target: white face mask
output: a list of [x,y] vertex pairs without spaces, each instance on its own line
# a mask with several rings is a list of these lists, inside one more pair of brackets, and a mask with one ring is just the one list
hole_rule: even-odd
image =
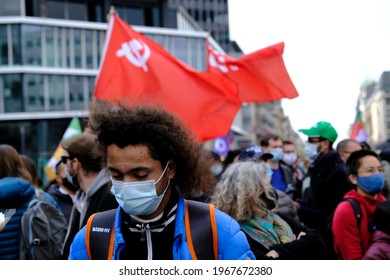
[[283,156],[283,160],[286,164],[291,165],[297,160],[297,155],[294,151],[293,153],[284,153]]
[[318,146],[319,144],[310,143],[306,143],[304,149],[304,151],[307,157],[311,160],[315,160],[317,158],[318,154]]
[[111,178],[112,184],[111,192],[113,193],[118,203],[126,213],[137,216],[142,215],[148,215],[153,213],[157,209],[161,202],[164,197],[165,193],[169,186],[170,180],[168,183],[163,193],[159,196],[157,195],[156,190],[156,185],[161,179],[166,171],[168,166],[169,161],[160,177],[157,181],[153,180],[130,182],[116,181]]

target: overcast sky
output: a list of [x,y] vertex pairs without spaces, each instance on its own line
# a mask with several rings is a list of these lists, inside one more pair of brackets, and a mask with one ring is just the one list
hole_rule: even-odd
[[[390,0],[271,0],[228,0],[229,6],[230,33],[231,39],[236,41],[246,54],[279,42],[285,42],[284,59],[288,71],[300,95],[296,99],[282,101],[285,114],[289,116],[294,129],[308,128],[318,121],[330,121],[339,133],[338,141],[348,136],[348,130],[355,118],[355,112],[357,99],[362,82],[367,78],[378,80],[383,71],[390,71]],[[302,138],[306,140],[305,136],[301,134]]]

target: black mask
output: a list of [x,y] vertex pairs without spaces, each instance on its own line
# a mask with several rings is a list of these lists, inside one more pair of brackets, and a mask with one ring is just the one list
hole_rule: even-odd
[[[265,203],[268,210],[270,210],[274,209],[277,205],[274,200],[273,202],[272,200],[271,200],[266,197],[265,193],[262,193],[260,196],[260,197]],[[276,202],[278,198],[278,196],[276,192],[275,190],[273,193],[272,191],[272,194],[275,198]]]

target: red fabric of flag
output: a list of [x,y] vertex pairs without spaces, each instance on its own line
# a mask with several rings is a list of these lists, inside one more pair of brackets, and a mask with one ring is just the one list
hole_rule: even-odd
[[283,57],[284,43],[279,43],[243,56],[237,59],[235,59],[227,55],[219,54],[207,41],[208,57],[208,71],[222,74],[228,77],[238,85],[238,95],[242,102],[268,102],[287,98],[291,99],[297,97],[298,93],[289,75],[284,63]]
[[234,119],[241,105],[240,101],[237,96],[237,86],[228,79],[220,75],[204,72],[199,72],[178,60],[171,55],[164,49],[153,41],[138,33],[116,15],[111,15],[104,53],[100,66],[99,74],[96,81],[94,95],[98,99],[102,99],[113,103],[120,100],[131,103],[137,103],[144,102],[149,104],[151,100],[161,105],[166,109],[177,116],[185,123],[194,130],[200,141],[205,141],[227,134]]

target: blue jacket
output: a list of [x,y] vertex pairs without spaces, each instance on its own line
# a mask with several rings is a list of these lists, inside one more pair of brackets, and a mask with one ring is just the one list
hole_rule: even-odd
[[[248,241],[245,235],[241,230],[239,224],[232,218],[228,215],[218,210],[215,210],[215,214],[218,234],[218,258],[221,260],[234,260],[255,259],[254,255],[250,249]],[[185,203],[183,197],[179,195],[178,205],[177,209],[175,225],[175,233],[173,248],[173,255],[175,260],[192,260],[186,239],[184,219],[185,209]],[[88,259],[85,242],[86,230],[85,225],[76,235],[72,244],[69,259],[74,260],[81,260]],[[114,233],[115,237],[114,246],[114,250],[112,259],[120,259],[121,252],[125,247],[125,242],[121,230],[122,217],[121,216],[121,211],[117,211],[116,216]]]
[[16,209],[16,211],[7,224],[0,233],[0,260],[16,260],[20,258],[20,249],[21,227],[21,219],[23,214],[26,210],[30,201],[35,197],[35,189],[33,185],[24,179],[13,177],[8,177],[0,179],[0,209]]

